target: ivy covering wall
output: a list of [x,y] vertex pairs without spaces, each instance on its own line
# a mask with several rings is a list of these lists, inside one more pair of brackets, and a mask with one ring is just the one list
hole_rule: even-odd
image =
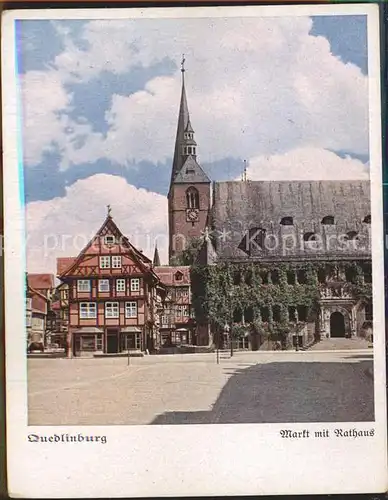
[[[256,263],[240,264],[227,262],[209,266],[191,265],[192,298],[197,324],[210,323],[216,328],[223,329],[226,324],[233,326],[233,336],[238,336],[249,327],[259,332],[267,331],[277,334],[290,332],[290,320],[289,315],[290,307],[302,308],[306,311],[304,321],[315,321],[320,299],[320,289],[330,286],[342,285],[357,300],[369,301],[372,297],[371,277],[363,262],[310,262],[302,264],[288,263],[276,263],[270,264]],[[249,320],[242,326],[233,321],[236,310],[241,311],[249,311]],[[268,310],[268,317],[263,321],[262,314],[263,308]],[[330,285],[323,283],[326,279],[331,281]],[[277,314],[276,320],[273,319],[275,309]]]

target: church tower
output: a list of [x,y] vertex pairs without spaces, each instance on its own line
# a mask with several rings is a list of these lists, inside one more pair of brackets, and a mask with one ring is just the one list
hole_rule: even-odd
[[168,199],[169,221],[169,261],[172,266],[185,248],[189,245],[191,240],[199,238],[203,235],[208,223],[210,204],[211,181],[197,161],[197,144],[194,137],[194,131],[190,121],[185,88],[185,71],[184,64],[184,57],[181,64],[182,82],[182,87],[174,154]]

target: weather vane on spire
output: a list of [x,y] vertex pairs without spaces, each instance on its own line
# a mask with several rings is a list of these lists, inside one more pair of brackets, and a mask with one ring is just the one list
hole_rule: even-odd
[[185,66],[184,68],[185,61],[185,57],[183,53],[182,55],[181,68],[181,72],[184,73],[185,71]]

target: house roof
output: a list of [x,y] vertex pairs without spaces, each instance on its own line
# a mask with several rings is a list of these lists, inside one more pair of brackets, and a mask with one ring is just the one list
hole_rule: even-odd
[[60,301],[56,301],[52,303],[51,308],[53,310],[60,310]]
[[[190,266],[159,266],[154,268],[154,271],[159,278],[163,285],[168,286],[180,286],[184,285],[186,286],[190,285]],[[179,273],[183,276],[181,280],[177,280],[176,277],[177,273]]]
[[30,287],[37,290],[48,289],[52,289],[55,287],[54,280],[54,276],[55,275],[51,274],[28,273],[27,276],[28,283]]
[[48,300],[46,296],[38,291],[34,289],[30,286],[28,286],[27,293],[28,291],[28,296],[31,297],[31,309],[36,312],[40,312],[44,314],[47,314],[47,306]]
[[95,248],[94,242],[98,241],[98,238],[102,237],[107,229],[118,238],[119,243],[118,244],[121,253],[125,251],[130,253],[140,268],[153,274],[151,267],[152,261],[140,251],[130,243],[127,237],[124,236],[112,218],[109,213],[104,222],[95,235],[84,248],[77,257],[67,258],[61,258],[57,259],[58,277],[65,277],[65,275],[70,275],[81,261],[84,256],[90,254],[88,253],[98,254],[98,249]]
[[73,265],[77,258],[78,257],[60,257],[62,258],[57,258],[57,275],[61,275],[69,268]]

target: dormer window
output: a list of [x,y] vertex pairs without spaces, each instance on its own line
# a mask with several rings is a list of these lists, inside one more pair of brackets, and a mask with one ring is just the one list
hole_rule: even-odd
[[317,235],[313,232],[305,232],[303,236],[304,244],[306,249],[316,250],[317,248],[318,240]]
[[182,281],[183,277],[183,273],[179,271],[177,271],[174,276],[175,281]]
[[345,239],[348,241],[353,241],[358,239],[358,233],[354,231],[351,231],[346,234]]
[[104,237],[104,241],[106,245],[113,245],[115,242],[115,237],[112,235],[107,235]]
[[322,225],[334,225],[335,221],[334,220],[334,216],[330,216],[332,215],[323,217],[322,221],[321,222]]
[[367,224],[371,224],[371,215],[369,214],[363,219],[363,223]]
[[283,217],[280,222],[281,225],[292,226],[293,224],[293,217],[287,216],[285,217]]

